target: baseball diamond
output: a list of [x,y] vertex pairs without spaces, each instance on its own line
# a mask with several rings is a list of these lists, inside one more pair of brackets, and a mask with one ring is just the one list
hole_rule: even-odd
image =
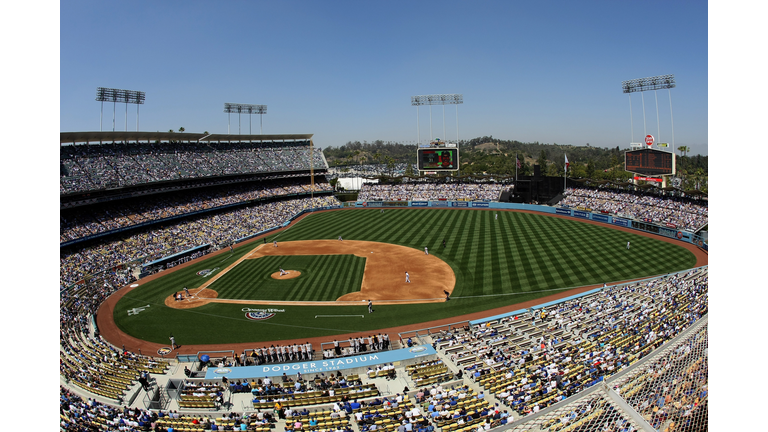
[[[371,209],[320,211],[294,221],[290,226],[269,237],[270,243],[265,247],[260,237],[236,249],[230,257],[215,256],[194,261],[141,282],[139,287],[121,290],[122,298],[106,301],[97,318],[104,337],[116,344],[163,344],[166,331],[171,328],[183,347],[180,352],[195,352],[203,346],[232,346],[254,342],[314,338],[450,319],[492,309],[505,308],[545,297],[569,295],[576,289],[657,275],[701,265],[702,259],[681,242],[643,235],[629,229],[547,215],[524,212],[459,209],[395,209],[384,213]],[[266,321],[248,321],[240,311],[243,304],[274,304],[285,310]],[[302,272],[301,276],[290,280],[273,279],[272,273],[282,266]],[[238,271],[266,259],[279,260],[268,263],[261,274]],[[175,302],[172,297],[178,286],[188,286],[193,298]],[[365,313],[366,319],[353,322],[343,316],[324,318],[322,323],[315,322],[315,315],[355,315]],[[257,296],[260,285],[277,284],[268,300]],[[201,269],[220,267],[215,273],[204,278],[195,274]],[[308,259],[300,268],[285,263],[291,259]],[[128,315],[127,310],[152,304],[138,314]],[[374,300],[375,312],[367,315],[367,300]],[[320,261],[324,264],[307,271],[312,261]],[[625,250],[626,238],[632,238],[632,250]],[[403,275],[406,270],[414,283],[406,284]],[[451,293],[451,300],[446,302],[443,289]],[[112,316],[119,329],[110,330]],[[337,241],[338,232],[343,232],[344,241]],[[278,240],[279,248],[272,247],[271,240]],[[433,245],[428,256],[422,250]],[[298,285],[312,277],[312,283]],[[447,247],[439,247],[445,238]]]
[[[445,290],[452,291],[455,283],[455,277],[451,268],[445,262],[434,256],[426,256],[412,249],[396,245],[376,242],[352,241],[341,242],[326,240],[300,241],[281,242],[279,249],[260,246],[210,279],[198,288],[196,292],[203,291],[202,295],[197,295],[188,302],[174,301],[171,295],[165,302],[168,307],[185,309],[202,306],[211,302],[247,304],[291,304],[293,301],[285,301],[258,299],[226,299],[218,298],[218,292],[209,288],[226,275],[231,269],[247,260],[256,260],[264,256],[325,255],[354,255],[366,259],[360,291],[345,294],[332,301],[322,302],[326,305],[343,305],[366,300],[376,300],[378,304],[396,304],[406,302],[418,303],[425,302],[444,301],[442,294]],[[421,283],[407,286],[401,283],[396,283],[390,274],[404,271],[410,267],[417,269],[414,273]],[[279,271],[269,276],[274,279],[290,279],[300,276],[299,270],[282,276]]]

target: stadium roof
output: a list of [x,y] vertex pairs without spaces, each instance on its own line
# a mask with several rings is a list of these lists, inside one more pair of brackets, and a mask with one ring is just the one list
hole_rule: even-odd
[[90,132],[60,132],[60,143],[92,143],[115,142],[128,142],[179,141],[194,142],[192,141],[211,142],[280,141],[310,140],[313,134],[286,134],[258,135],[250,134],[246,135],[238,134],[212,134],[177,132],[150,132],[92,131]]

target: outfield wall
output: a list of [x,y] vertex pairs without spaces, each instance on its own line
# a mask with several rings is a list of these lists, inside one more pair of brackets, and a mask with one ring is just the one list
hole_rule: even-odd
[[647,232],[694,244],[708,251],[708,246],[701,237],[689,231],[677,228],[674,224],[659,225],[648,220],[637,220],[601,212],[597,212],[584,208],[554,207],[541,205],[518,203],[509,203],[482,201],[456,201],[446,200],[412,201],[401,200],[397,201],[359,201],[352,203],[345,203],[345,207],[366,208],[418,207],[423,208],[480,208],[506,210],[520,210],[568,216],[577,219],[583,219]]

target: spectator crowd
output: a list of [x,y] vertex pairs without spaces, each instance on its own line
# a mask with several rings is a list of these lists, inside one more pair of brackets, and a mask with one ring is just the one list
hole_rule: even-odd
[[273,227],[277,227],[305,209],[339,205],[338,201],[333,195],[314,198],[301,198],[278,201],[211,214],[202,214],[172,225],[151,227],[116,240],[108,240],[95,245],[60,252],[60,287],[67,287],[89,275],[105,271],[109,271],[119,265],[139,260],[149,262],[202,245],[229,245],[237,240]]
[[[65,242],[111,231],[128,228],[132,226],[201,211],[293,194],[305,194],[313,191],[310,181],[302,179],[282,179],[284,180],[222,186],[168,194],[151,195],[141,199],[123,200],[108,204],[63,210],[60,214],[60,242]],[[314,185],[314,192],[325,192],[332,191],[332,187],[323,180],[318,179]]]
[[493,201],[498,201],[504,185],[497,183],[404,183],[392,185],[382,184],[364,183],[358,197],[359,201],[381,201],[412,200],[422,201],[435,200]]
[[[227,175],[310,170],[308,158],[310,149],[308,140],[295,142],[221,143],[212,142],[114,143],[94,145],[60,145],[60,193],[64,194],[151,183],[162,181],[211,177]],[[327,165],[319,148],[314,150],[311,158],[314,169],[327,169]]]
[[487,323],[468,329],[445,332],[435,338],[434,345],[443,350],[462,371],[490,391],[501,401],[521,415],[534,413],[598,383],[638,360],[682,332],[707,313],[708,276],[705,270],[693,270],[686,274],[676,274],[639,283],[607,288],[596,294],[569,300],[524,316],[506,317],[493,326]]
[[672,196],[651,194],[625,190],[613,189],[579,188],[568,188],[564,193],[565,197],[558,204],[562,206],[585,208],[589,210],[609,213],[628,218],[653,222],[661,224],[670,223],[679,228],[696,231],[706,225],[708,220],[708,200]]

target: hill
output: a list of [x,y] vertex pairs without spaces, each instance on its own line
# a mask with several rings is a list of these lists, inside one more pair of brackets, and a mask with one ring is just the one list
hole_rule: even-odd
[[[515,175],[515,156],[519,158],[521,166],[516,173],[523,175],[533,175],[533,165],[538,164],[543,175],[554,176],[563,176],[566,154],[570,164],[568,177],[623,181],[631,178],[632,174],[623,170],[625,149],[619,147],[609,148],[593,147],[589,145],[579,146],[533,142],[527,143],[514,140],[503,140],[487,136],[460,142],[461,174],[480,174]],[[323,152],[331,167],[357,164],[376,163],[386,164],[395,163],[416,163],[416,145],[407,145],[399,143],[377,140],[371,143],[354,141],[338,147],[324,148]],[[708,175],[708,157],[699,155],[690,156],[682,152],[677,152],[677,175],[683,178],[683,189],[698,189],[706,191]]]

